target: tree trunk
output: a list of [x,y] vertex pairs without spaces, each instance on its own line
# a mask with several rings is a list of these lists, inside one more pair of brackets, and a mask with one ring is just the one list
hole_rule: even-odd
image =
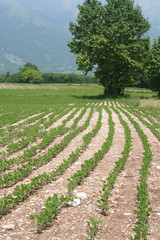
[[105,87],[104,93],[106,94],[109,93],[109,87],[108,80],[106,78],[104,83]]
[[116,87],[112,85],[110,85],[107,79],[105,79],[104,84],[105,89],[104,90],[104,95],[113,94],[113,95],[117,94],[120,95],[122,90],[119,86]]

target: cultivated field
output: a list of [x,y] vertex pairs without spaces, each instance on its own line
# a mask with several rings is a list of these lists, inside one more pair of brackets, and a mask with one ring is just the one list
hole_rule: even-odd
[[[159,108],[138,107],[129,100],[102,99],[88,92],[88,97],[84,97],[87,88],[81,86],[79,92],[74,85],[71,92],[64,93],[62,102],[62,94],[53,88],[48,92],[44,89],[40,97],[37,89],[13,89],[0,91],[2,95],[0,113],[0,142],[1,146],[0,155],[0,198],[0,240],[78,240],[85,239],[108,240],[141,239],[160,240],[160,141],[160,112]],[[103,89],[95,87],[92,92],[98,91],[101,95]]]

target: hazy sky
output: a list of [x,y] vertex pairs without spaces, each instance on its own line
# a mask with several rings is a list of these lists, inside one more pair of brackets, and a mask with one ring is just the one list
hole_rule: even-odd
[[[160,5],[160,0],[135,0],[135,4],[138,4],[142,7],[142,11],[145,11],[146,9],[147,12],[152,9],[151,6],[154,8],[159,7]],[[77,11],[78,13],[77,9],[77,5],[80,4],[81,4],[85,1],[83,0],[59,0],[59,2],[61,2],[63,7],[67,9],[65,10],[71,10],[76,17]],[[102,4],[105,4],[106,2],[106,0],[101,0]],[[51,0],[56,2],[58,0]],[[150,11],[151,16],[152,15],[152,11]],[[157,9],[159,12],[160,14],[160,8],[159,10]]]

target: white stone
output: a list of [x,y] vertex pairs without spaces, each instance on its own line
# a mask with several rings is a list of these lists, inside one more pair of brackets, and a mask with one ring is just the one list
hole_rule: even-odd
[[15,226],[14,224],[5,224],[7,225],[3,225],[3,228],[7,230],[12,230],[16,227]]
[[160,166],[155,167],[158,169],[160,169]]
[[87,196],[84,192],[80,192],[76,194],[76,197],[82,199],[82,200],[87,198]]
[[110,213],[114,213],[114,210],[110,210]]
[[68,204],[70,206],[76,207],[76,206],[80,205],[80,199],[74,199],[73,201],[69,201]]

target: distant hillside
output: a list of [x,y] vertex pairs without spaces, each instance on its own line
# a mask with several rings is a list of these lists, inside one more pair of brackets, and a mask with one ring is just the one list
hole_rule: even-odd
[[[7,70],[12,72],[18,69],[24,62],[31,62],[39,66],[40,70],[44,72],[54,71],[59,72],[73,72],[77,69],[74,63],[74,56],[69,53],[69,49],[66,42],[70,40],[70,35],[68,29],[68,23],[66,26],[66,22],[69,22],[67,12],[63,12],[59,11],[55,8],[53,3],[48,0],[42,1],[38,1],[38,7],[34,6],[35,1],[25,0],[0,0],[0,23],[1,21],[0,30],[1,34],[0,39],[0,72]],[[19,60],[17,63],[10,60],[13,58],[18,58]],[[13,57],[9,59],[8,55]]]
[[[70,40],[69,25],[69,21],[75,21],[76,4],[84,2],[81,0],[27,0],[0,0],[0,54],[0,73],[7,72],[5,71],[15,72],[27,62],[30,62],[37,65],[42,72],[62,72],[66,73],[71,72],[76,72],[75,56],[69,52],[69,49],[66,42]],[[150,33],[154,39],[159,35],[160,27],[160,13],[159,15],[160,4],[160,0],[136,0],[135,3],[138,3],[142,6],[144,15],[149,17],[152,27]],[[105,0],[101,1],[105,4]]]

